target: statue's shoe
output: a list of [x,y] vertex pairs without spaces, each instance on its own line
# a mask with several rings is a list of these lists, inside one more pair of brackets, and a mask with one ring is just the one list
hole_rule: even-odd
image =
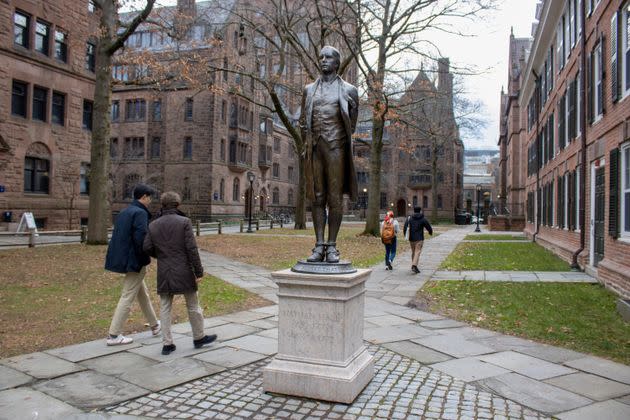
[[336,248],[335,246],[329,245],[326,250],[326,261],[329,263],[338,263],[340,258],[339,257],[339,252]]
[[322,262],[324,259],[324,246],[319,245],[312,249],[313,254],[307,258],[307,262]]

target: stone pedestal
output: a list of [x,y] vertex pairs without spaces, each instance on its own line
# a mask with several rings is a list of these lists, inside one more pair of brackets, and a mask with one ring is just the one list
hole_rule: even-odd
[[272,362],[263,369],[263,391],[337,402],[351,403],[374,376],[374,362],[363,342],[365,282],[372,270],[361,269],[351,274],[334,275],[297,273],[288,269],[271,274],[279,287],[279,322],[278,353]]

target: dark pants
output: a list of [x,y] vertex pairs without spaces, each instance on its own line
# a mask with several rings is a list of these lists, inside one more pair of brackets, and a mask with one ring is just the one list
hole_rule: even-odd
[[385,244],[385,263],[389,262],[392,263],[396,255],[397,241],[397,240],[396,236],[394,236],[391,243],[389,244]]
[[[320,137],[313,151],[313,177],[315,198],[312,204],[313,221],[317,244],[324,243],[324,232],[326,223],[328,223],[328,243],[335,243],[342,219],[343,213],[343,198],[344,170],[343,166],[345,155],[342,142],[336,141],[330,143]],[[326,218],[326,206],[328,206],[328,214]]]

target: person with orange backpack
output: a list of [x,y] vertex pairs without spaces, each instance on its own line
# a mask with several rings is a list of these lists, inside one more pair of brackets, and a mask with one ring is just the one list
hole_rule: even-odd
[[392,263],[396,255],[397,239],[397,234],[399,230],[399,223],[394,217],[393,211],[389,210],[386,215],[385,218],[381,224],[381,240],[385,247],[385,258],[386,270],[393,270]]

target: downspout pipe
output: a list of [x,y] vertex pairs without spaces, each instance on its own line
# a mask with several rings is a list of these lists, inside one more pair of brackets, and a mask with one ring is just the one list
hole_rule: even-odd
[[591,106],[588,102],[586,85],[587,81],[586,75],[587,71],[586,66],[586,28],[584,24],[585,20],[585,2],[582,2],[582,6],[580,11],[582,27],[581,40],[581,64],[582,70],[580,75],[582,104],[580,108],[581,138],[581,153],[580,180],[579,190],[580,204],[578,212],[580,220],[580,247],[572,254],[571,269],[577,271],[582,271],[578,261],[578,257],[585,247],[586,232],[585,209],[585,198],[587,147],[586,105]]
[[[538,201],[539,200],[538,193],[540,186],[540,156],[538,147],[536,147],[536,188],[535,192],[536,202],[536,227],[532,239],[533,242],[536,242],[536,239],[539,233],[541,215],[539,209],[543,209],[541,205]],[[535,88],[534,93],[538,92],[535,103],[536,103],[536,142],[538,142],[540,119],[540,94],[538,90],[540,87],[540,77],[532,67],[532,73],[535,78]]]

